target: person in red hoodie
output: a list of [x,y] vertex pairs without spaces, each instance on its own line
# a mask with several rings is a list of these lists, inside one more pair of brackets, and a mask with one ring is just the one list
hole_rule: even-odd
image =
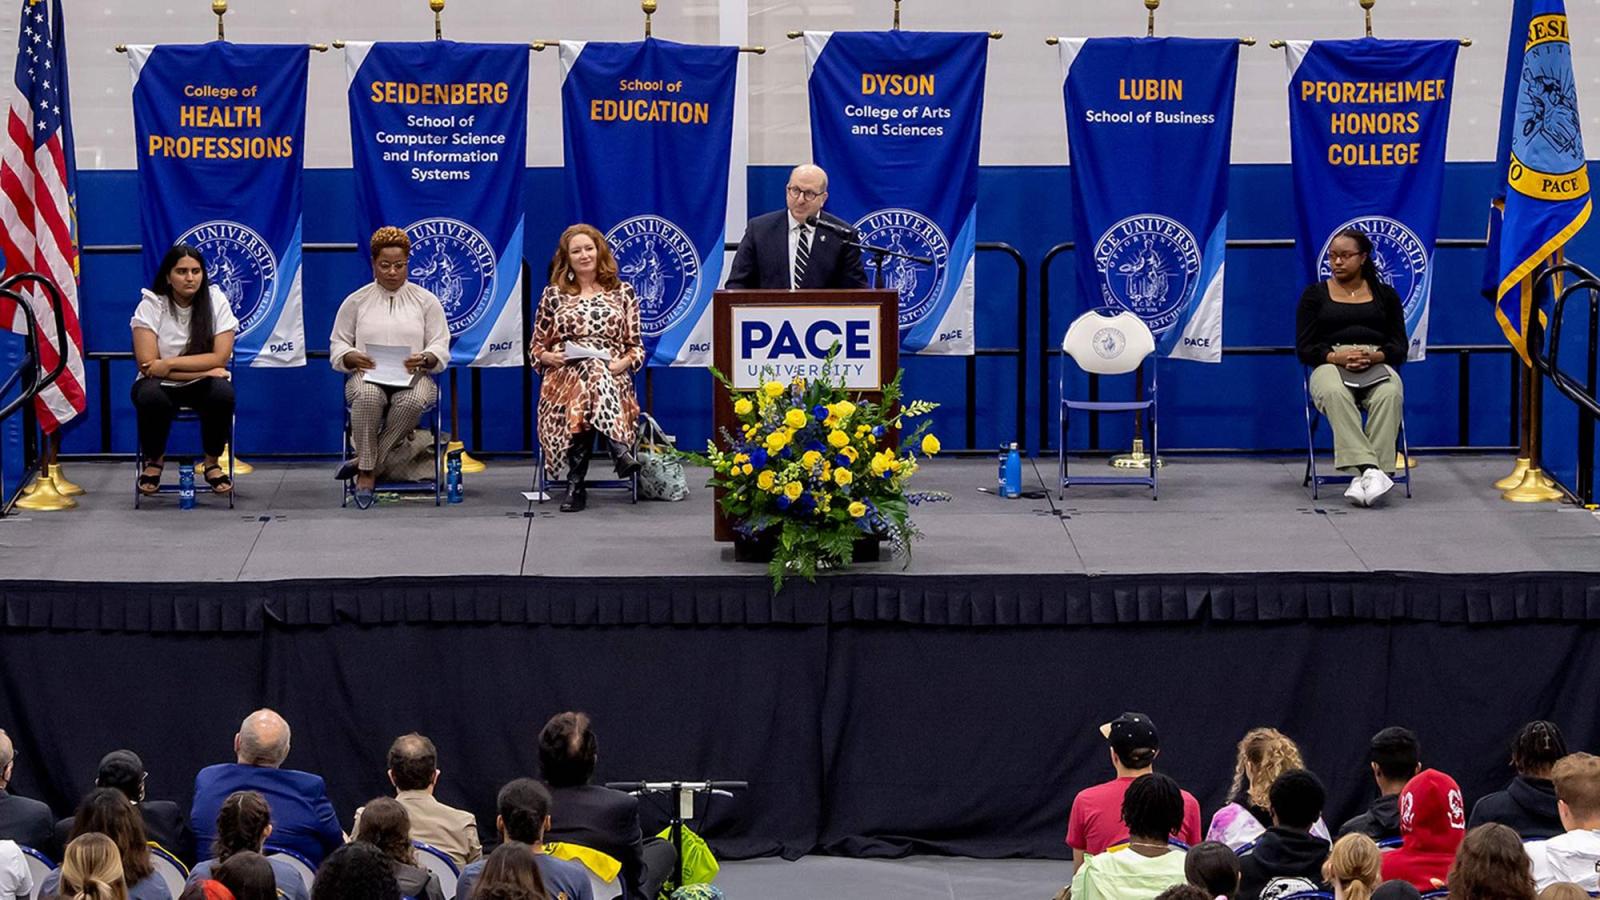
[[1412,778],[1401,793],[1399,802],[1401,847],[1383,855],[1382,876],[1385,881],[1398,880],[1409,883],[1424,893],[1443,887],[1457,850],[1466,833],[1466,813],[1463,796],[1458,785],[1450,776],[1433,769],[1426,769]]

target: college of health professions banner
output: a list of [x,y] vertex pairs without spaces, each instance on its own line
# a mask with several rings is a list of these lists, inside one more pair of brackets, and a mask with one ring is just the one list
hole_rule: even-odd
[[699,46],[651,39],[629,43],[561,42],[566,186],[576,221],[589,222],[605,232],[623,279],[632,285],[638,297],[646,360],[656,366],[708,366],[711,358],[711,296],[721,280],[738,55],[737,47]]
[[441,299],[452,338],[451,365],[514,366],[522,365],[521,276],[524,217],[522,200],[527,122],[528,45],[476,44],[435,41],[420,43],[349,43],[346,49],[359,245],[364,248],[375,229],[388,225],[402,227],[412,240],[410,279]]
[[1122,308],[1139,316],[1153,331],[1159,355],[1214,363],[1221,360],[1228,178],[1239,43],[1235,40],[1175,38],[1095,38],[1061,40],[1071,173],[1075,191],[1074,228],[1080,254],[1079,285],[1086,307]]
[[[889,32],[806,32],[813,161],[829,173],[828,209],[853,224],[868,244],[935,260],[932,268],[892,257],[884,261],[882,286],[899,292],[899,327],[903,352],[967,356],[974,353],[974,271],[978,162],[988,37],[985,33]],[[874,278],[870,255],[864,253],[868,282]]]
[[243,45],[217,42],[197,45],[128,46],[132,71],[144,266],[147,280],[153,278],[166,251],[177,242],[193,245],[205,256],[211,281],[226,295],[240,324],[235,339],[235,362],[254,367],[304,366],[306,360],[301,291],[303,142],[306,111],[308,53],[305,45]]
[[1374,247],[1373,260],[1381,280],[1393,287],[1402,300],[1409,340],[1408,360],[1425,359],[1435,245],[1442,198],[1447,128],[1459,42],[1362,39],[1287,43],[1293,184],[1297,210],[1297,245],[1306,279],[1330,278],[1326,257],[1333,234],[1352,227],[1369,235]]

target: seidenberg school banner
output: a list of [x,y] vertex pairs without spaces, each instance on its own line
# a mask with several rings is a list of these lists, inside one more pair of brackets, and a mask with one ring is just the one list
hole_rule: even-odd
[[176,243],[192,244],[204,254],[210,281],[226,295],[239,322],[234,353],[237,364],[259,367],[301,366],[306,363],[301,291],[303,138],[305,123],[308,52],[304,45],[243,45],[215,42],[198,45],[147,45],[127,47],[132,70],[144,266],[147,279],[153,278],[165,253]]
[[[988,38],[986,33],[881,32],[806,32],[813,160],[829,174],[827,209],[856,226],[864,243],[935,260],[932,268],[892,257],[883,262],[881,287],[898,290],[900,340],[904,352],[968,356],[974,353],[974,263],[979,150]],[[873,257],[862,253],[869,285],[874,279]]]
[[1352,227],[1368,235],[1374,245],[1373,262],[1381,279],[1393,287],[1402,300],[1409,340],[1408,360],[1425,358],[1435,248],[1442,195],[1448,120],[1458,41],[1361,40],[1292,41],[1287,44],[1293,182],[1297,213],[1297,245],[1307,280],[1331,277],[1325,256],[1334,233]]
[[588,222],[605,233],[624,281],[632,285],[638,297],[647,365],[708,366],[711,361],[711,296],[721,280],[738,54],[737,47],[699,46],[649,39],[630,43],[564,42],[560,45],[566,184],[574,221]]
[[418,43],[349,43],[346,48],[359,244],[363,249],[376,228],[388,225],[404,228],[412,242],[410,278],[440,298],[452,336],[452,365],[522,366],[521,272],[524,220],[522,197],[526,150],[528,46],[437,41]]
[[1159,355],[1208,362],[1221,361],[1228,178],[1239,43],[1235,40],[1175,38],[1079,38],[1060,41],[1072,184],[1075,190],[1074,233],[1080,260],[1077,268],[1083,308],[1125,310],[1138,316],[1151,328]]

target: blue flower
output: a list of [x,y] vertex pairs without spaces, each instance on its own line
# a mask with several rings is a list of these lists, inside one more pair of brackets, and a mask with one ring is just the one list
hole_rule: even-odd
[[871,429],[874,436],[881,438],[885,433],[885,428],[881,424]]
[[779,457],[786,460],[792,458],[791,447],[786,446],[779,452]]
[[834,456],[834,465],[843,468],[848,468],[851,464],[849,458],[841,454]]
[[825,406],[819,404],[813,407],[811,414],[818,421],[826,420],[830,414],[828,410]]
[[763,449],[757,448],[749,451],[750,463],[756,469],[764,468],[768,461],[768,453]]
[[822,441],[813,439],[805,445],[805,449],[821,453],[825,453],[828,449]]
[[777,496],[776,501],[777,508],[781,510],[786,510],[790,505],[790,500],[785,496],[781,494]]
[[815,498],[810,492],[802,493],[799,504],[803,510],[808,512],[815,508],[816,504]]

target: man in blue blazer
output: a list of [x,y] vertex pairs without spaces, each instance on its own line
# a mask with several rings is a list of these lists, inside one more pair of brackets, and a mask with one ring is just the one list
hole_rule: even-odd
[[821,227],[807,224],[807,219],[814,215],[825,223],[853,232],[851,225],[821,210],[827,198],[827,174],[818,166],[806,164],[792,170],[786,189],[786,208],[750,219],[731,266],[725,286],[730,289],[823,289],[867,287],[859,250],[825,224]]
[[290,750],[290,729],[288,723],[272,709],[262,709],[251,714],[242,724],[234,740],[237,762],[206,767],[196,776],[190,824],[202,858],[207,858],[216,835],[216,816],[227,796],[236,791],[252,790],[263,794],[271,809],[272,829],[266,852],[282,849],[303,857],[315,869],[327,854],[344,843],[345,838],[321,777],[309,773],[280,768]]

